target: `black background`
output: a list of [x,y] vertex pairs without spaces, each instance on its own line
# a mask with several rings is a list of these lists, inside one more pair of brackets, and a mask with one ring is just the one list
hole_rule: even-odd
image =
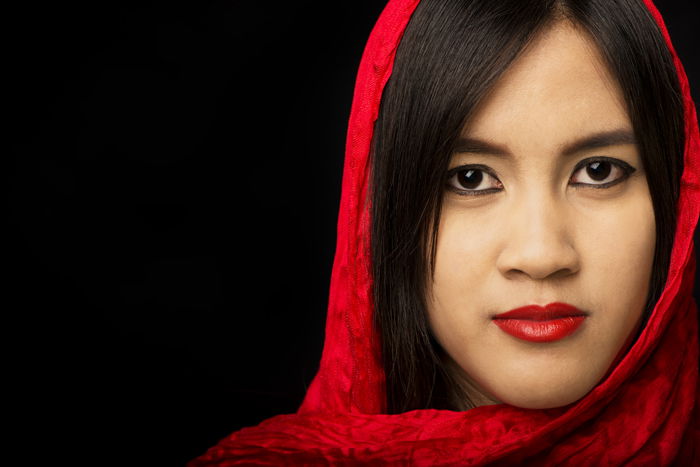
[[[7,401],[14,413],[11,442],[26,462],[67,461],[73,465],[182,465],[234,430],[257,423],[270,416],[295,411],[317,369],[321,353],[340,192],[346,128],[357,69],[366,40],[385,1],[324,2],[140,1],[136,2],[46,3],[14,2],[5,13],[5,70],[10,153],[5,170],[10,223],[7,262],[9,275],[2,343],[5,348]],[[690,1],[658,2],[697,97],[699,92],[698,8]]]

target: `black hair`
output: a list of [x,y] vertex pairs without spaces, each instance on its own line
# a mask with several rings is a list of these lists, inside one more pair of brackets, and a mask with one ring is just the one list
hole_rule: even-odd
[[444,363],[444,352],[431,334],[426,314],[426,277],[434,271],[436,241],[445,176],[454,145],[471,113],[498,79],[532,39],[555,20],[568,19],[587,30],[598,45],[612,73],[621,86],[645,170],[655,215],[656,243],[648,297],[637,336],[641,333],[666,283],[676,225],[676,209],[683,166],[684,127],[682,96],[674,64],[660,29],[641,0],[422,0],[412,15],[396,52],[392,74],[385,87],[375,128],[370,158],[371,248],[375,324],[381,338],[382,359],[386,377],[386,413],[428,408],[458,409],[450,396],[456,383]]

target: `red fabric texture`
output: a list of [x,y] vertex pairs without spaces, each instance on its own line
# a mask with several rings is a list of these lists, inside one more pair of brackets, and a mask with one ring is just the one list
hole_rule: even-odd
[[505,404],[483,406],[462,412],[443,410],[417,410],[395,415],[385,414],[384,374],[379,359],[380,349],[377,335],[373,332],[369,243],[369,208],[365,201],[369,168],[367,163],[374,122],[378,115],[381,93],[390,75],[397,46],[418,0],[390,0],[370,34],[359,68],[348,128],[337,236],[337,247],[332,274],[325,343],[319,370],[297,413],[273,417],[257,425],[234,432],[191,463],[189,467],[248,465],[347,465],[359,463],[418,465],[512,465],[518,463],[544,465],[700,465],[700,403],[698,379],[698,313],[692,293],[696,265],[693,240],[700,204],[700,139],[697,116],[684,69],[672,45],[663,20],[651,0],[644,1],[661,28],[673,57],[684,95],[686,144],[678,212],[678,222],[666,286],[641,336],[601,383],[579,400],[567,406],[544,410],[523,409]]

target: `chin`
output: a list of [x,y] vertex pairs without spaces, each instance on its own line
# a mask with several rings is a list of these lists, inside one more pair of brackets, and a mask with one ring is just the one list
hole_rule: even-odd
[[568,405],[581,398],[577,398],[575,399],[569,399],[557,401],[540,400],[538,401],[530,401],[522,403],[512,403],[504,402],[513,406],[526,409],[549,409],[561,407]]
[[516,407],[528,409],[548,409],[562,407],[573,403],[579,400],[586,395],[588,391],[568,391],[549,394],[543,394],[532,391],[526,395],[536,394],[536,397],[524,397],[526,393],[512,394],[505,394],[499,398],[502,402]]

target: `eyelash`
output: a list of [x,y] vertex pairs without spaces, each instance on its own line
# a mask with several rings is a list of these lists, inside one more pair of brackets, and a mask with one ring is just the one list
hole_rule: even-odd
[[[574,174],[591,164],[597,162],[608,162],[617,167],[624,173],[613,181],[601,184],[577,183],[573,183],[572,186],[577,189],[582,188],[606,189],[618,184],[627,179],[636,169],[627,163],[617,159],[600,156],[582,160],[574,169]],[[459,189],[450,185],[450,182],[458,173],[469,170],[480,170],[497,180],[499,179],[494,175],[489,167],[481,164],[459,166],[451,169],[447,172],[446,181],[446,188],[461,196],[481,196],[502,191],[502,188],[492,188],[481,190],[469,190]]]

